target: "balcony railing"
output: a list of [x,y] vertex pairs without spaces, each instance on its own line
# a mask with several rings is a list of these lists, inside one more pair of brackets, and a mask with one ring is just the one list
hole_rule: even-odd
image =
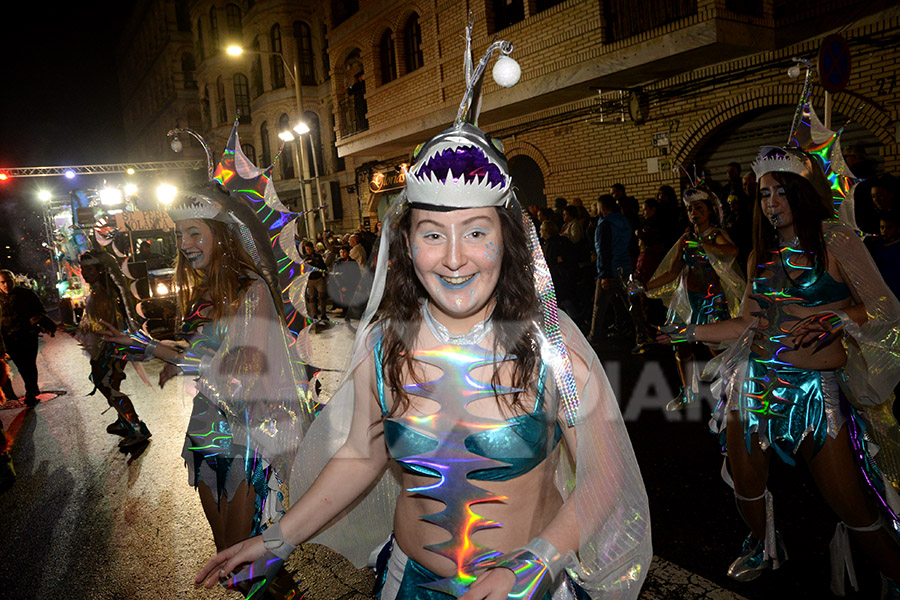
[[366,114],[367,108],[364,96],[349,96],[339,102],[339,106],[341,117],[341,137],[344,138],[355,134],[367,130],[369,126]]
[[603,0],[604,15],[606,20],[606,41],[611,42],[627,38],[696,13],[697,9],[697,0],[644,0],[638,4],[631,0]]

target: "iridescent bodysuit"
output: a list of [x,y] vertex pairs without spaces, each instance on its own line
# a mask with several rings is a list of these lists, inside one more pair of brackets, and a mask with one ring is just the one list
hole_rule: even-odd
[[785,246],[769,253],[765,262],[758,267],[762,276],[752,280],[752,297],[760,307],[758,315],[762,321],[749,358],[748,372],[740,402],[730,404],[731,410],[741,410],[746,442],[749,451],[751,434],[757,433],[763,450],[771,445],[782,459],[789,464],[795,464],[793,456],[805,438],[812,434],[816,453],[821,448],[827,436],[836,437],[845,420],[840,410],[838,383],[841,372],[832,370],[820,371],[798,368],[778,358],[783,351],[794,349],[784,344],[785,339],[791,339],[787,333],[798,319],[787,310],[788,305],[811,307],[837,302],[850,297],[850,291],[846,284],[835,281],[827,271],[805,266],[801,263],[802,251]]
[[[543,396],[545,368],[540,369],[537,398],[531,413],[504,420],[475,416],[465,407],[474,401],[519,391],[508,387],[493,388],[490,383],[474,379],[471,372],[480,367],[490,367],[507,358],[500,358],[478,345],[461,346],[445,344],[430,350],[413,351],[414,359],[441,369],[442,375],[434,381],[404,386],[409,395],[427,398],[440,404],[440,408],[431,415],[390,417],[385,398],[380,341],[375,348],[377,386],[384,423],[386,444],[391,456],[409,472],[439,479],[437,483],[406,490],[439,501],[447,507],[440,512],[420,517],[448,531],[451,536],[449,540],[425,548],[453,561],[456,566],[456,574],[452,577],[420,584],[426,589],[459,597],[477,577],[474,571],[479,563],[498,556],[500,552],[473,542],[471,535],[480,530],[504,526],[498,522],[484,519],[473,510],[476,504],[507,500],[476,485],[472,481],[502,481],[518,477],[543,462],[559,441],[562,434],[554,413],[545,413]],[[419,598],[433,597],[424,590],[420,590]]]

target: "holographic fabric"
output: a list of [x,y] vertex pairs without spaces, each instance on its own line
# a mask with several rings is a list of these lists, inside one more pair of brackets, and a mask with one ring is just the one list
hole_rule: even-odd
[[[708,363],[704,378],[717,374],[713,390],[724,395],[725,401],[711,423],[714,433],[723,431],[726,411],[741,410],[745,433],[752,427],[758,427],[762,443],[770,422],[783,419],[792,412],[809,424],[814,420],[819,424],[809,432],[839,428],[837,416],[821,407],[800,406],[810,399],[809,391],[815,386],[815,375],[803,375],[779,357],[786,348],[784,341],[796,320],[789,308],[790,304],[821,305],[811,292],[836,298],[839,292],[836,283],[803,271],[814,271],[794,258],[795,249],[781,248],[764,259],[759,272],[771,271],[772,276],[754,282],[754,297],[760,308],[755,320],[731,349]],[[868,319],[863,326],[846,318],[834,327],[843,333],[841,340],[847,359],[840,378],[841,389],[860,423],[853,423],[852,431],[865,431],[865,444],[876,444],[880,449],[874,461],[884,481],[881,485],[895,498],[900,475],[900,430],[892,415],[893,389],[900,380],[900,304],[884,283],[863,243],[853,231],[842,225],[826,221],[823,230],[829,261],[837,261],[851,295],[865,306]],[[841,411],[843,418],[848,419],[848,411]],[[811,283],[805,290],[797,289]]]
[[[737,316],[746,283],[735,262],[735,256],[701,244],[694,233],[684,238],[684,244],[676,243],[665,256],[651,279],[662,277],[676,269],[679,262],[682,266],[679,273],[672,281],[647,291],[648,297],[661,299],[668,309],[667,323],[700,324],[715,322],[721,319]],[[713,233],[728,238],[727,233],[716,228]]]
[[794,456],[801,443],[810,435],[814,441],[813,456],[820,450],[827,436],[835,438],[846,421],[840,411],[838,376],[835,371],[816,371],[784,365],[777,369],[777,384],[769,388],[767,376],[767,366],[757,355],[751,354],[748,377],[745,382],[743,411],[745,442],[749,453],[752,433],[759,434],[759,444],[764,450],[771,446],[783,461],[793,467],[796,463]]
[[262,279],[249,280],[242,302],[236,312],[228,322],[213,322],[205,315],[211,302],[203,300],[182,320],[182,333],[189,346],[187,354],[210,357],[199,370],[193,409],[182,454],[188,467],[191,486],[201,481],[220,497],[231,498],[241,481],[245,480],[257,491],[254,533],[259,532],[266,522],[284,511],[281,503],[287,503],[290,466],[302,435],[313,417],[301,364],[292,354],[290,337],[279,319],[270,293]]
[[[543,402],[546,368],[541,364],[535,404],[531,413],[524,415],[515,415],[503,422],[498,422],[492,427],[479,427],[464,439],[465,450],[472,454],[504,463],[498,467],[474,468],[466,476],[473,480],[504,481],[526,473],[543,461],[560,440],[562,432],[553,415],[548,415],[543,409]],[[409,470],[426,476],[443,477],[441,472],[417,461],[407,461],[408,457],[432,453],[439,447],[439,438],[422,432],[421,419],[396,419],[386,418],[384,424],[386,443],[391,456]],[[381,359],[381,344],[375,347],[376,379],[379,403],[383,416],[387,418],[389,411],[386,400]],[[460,346],[445,346],[447,353],[465,352]]]
[[[451,600],[454,596],[426,588],[427,584],[440,579],[440,577],[406,555],[394,542],[391,551],[390,559],[386,565],[388,570],[398,569],[403,571],[397,574],[387,573],[388,578],[396,576],[400,580],[399,587],[394,593],[390,593],[387,588],[375,597],[381,600]],[[531,600],[589,600],[589,596],[566,577],[565,583],[552,595],[547,593],[540,598]],[[511,595],[510,598],[517,598],[521,597]]]
[[[565,553],[563,560],[570,578],[584,588],[588,598],[636,599],[651,559],[647,497],[618,407],[596,354],[575,325],[560,312],[560,331],[571,359],[581,403],[574,428],[578,442],[573,471],[569,468],[570,462],[555,451],[547,457],[556,473],[556,489],[537,493],[562,494],[564,510],[579,533],[579,551]],[[295,493],[309,487],[330,457],[345,443],[353,417],[369,419],[381,412],[377,397],[370,397],[368,390],[376,391],[375,347],[387,322],[358,332],[356,350],[351,361],[347,379],[314,422],[302,444],[291,478]],[[341,519],[310,541],[334,548],[359,566],[365,563],[372,548],[380,547],[391,533],[395,505],[401,489],[391,468],[371,491]],[[449,503],[446,511],[424,517],[453,530],[453,518],[477,511],[478,500],[490,496],[484,490],[491,487],[492,481],[463,480],[459,493],[451,493],[449,484],[422,492],[439,495]],[[555,379],[548,372],[543,410],[549,415],[558,413],[557,424],[566,427]],[[435,437],[443,444],[453,441],[452,449],[434,449],[435,454],[445,451],[467,453],[465,439],[471,435],[453,434],[455,424],[443,417],[442,422],[451,427],[449,439],[442,430],[423,435],[423,439]],[[474,389],[474,394],[491,393],[477,381],[458,383],[455,412],[464,424],[479,424],[464,409],[459,392]],[[472,548],[461,551],[467,561],[509,550]],[[439,346],[422,353],[423,360],[450,364]],[[444,475],[444,467],[428,456],[407,458]],[[455,536],[434,550],[447,553],[459,544],[460,536]],[[452,592],[452,580],[472,573],[464,568],[453,577],[436,585]],[[469,354],[465,361],[495,360],[491,355]],[[464,454],[483,466],[491,459],[476,455]],[[458,466],[455,481],[468,474],[468,467]],[[408,423],[416,429],[431,428],[430,423]],[[444,385],[458,377],[444,371]],[[501,520],[487,526],[513,527]],[[517,499],[498,500],[502,503],[514,503]],[[499,467],[498,461],[491,461],[490,468]]]

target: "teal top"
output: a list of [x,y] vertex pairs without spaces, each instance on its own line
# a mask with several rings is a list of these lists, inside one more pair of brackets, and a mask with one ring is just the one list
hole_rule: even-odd
[[[814,270],[807,270],[793,280],[794,285],[785,288],[784,293],[802,300],[796,303],[801,306],[814,307],[839,301],[851,297],[850,288],[844,282],[838,282],[826,271],[817,274]],[[753,283],[753,293],[762,294],[770,290],[770,286],[766,285],[764,280],[756,279]]]
[[[541,463],[559,442],[562,432],[554,414],[547,414],[544,410],[544,397],[546,369],[542,362],[539,373],[538,388],[532,413],[511,417],[505,426],[478,432],[465,437],[465,449],[476,455],[508,464],[502,466],[471,471],[467,479],[487,481],[504,481],[523,475]],[[437,471],[416,461],[405,461],[406,458],[431,452],[439,446],[440,440],[415,430],[398,421],[389,418],[384,420],[385,441],[389,452],[405,469],[421,475],[436,477],[442,477]],[[378,400],[382,413],[385,418],[389,413],[385,400],[381,340],[375,344],[375,368]],[[552,444],[548,444],[550,424],[554,424]]]

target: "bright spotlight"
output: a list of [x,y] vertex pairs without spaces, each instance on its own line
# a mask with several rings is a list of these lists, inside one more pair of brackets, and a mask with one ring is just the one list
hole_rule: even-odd
[[114,188],[104,188],[99,191],[100,200],[103,205],[112,206],[121,204],[123,199],[121,190]]
[[157,189],[157,195],[158,199],[162,204],[169,205],[174,200],[177,193],[177,188],[169,184],[161,184]]
[[136,185],[134,184],[126,184],[124,188],[125,194],[128,196],[132,196],[136,194],[138,189]]
[[125,172],[129,175],[134,175],[135,173],[135,169],[130,167]]
[[288,131],[283,131],[278,134],[278,137],[282,140],[286,142],[292,141],[294,140],[294,136]]
[[71,169],[67,169],[64,173],[65,177],[69,179],[73,179],[75,177],[76,173]]
[[43,202],[48,202],[52,199],[52,195],[49,191],[45,190],[41,190],[38,194],[38,198]]
[[302,135],[306,134],[310,132],[310,128],[306,123],[301,121],[296,125],[293,129],[297,134]]
[[235,45],[227,46],[226,53],[232,56],[237,56],[242,55],[243,51],[242,47]]

